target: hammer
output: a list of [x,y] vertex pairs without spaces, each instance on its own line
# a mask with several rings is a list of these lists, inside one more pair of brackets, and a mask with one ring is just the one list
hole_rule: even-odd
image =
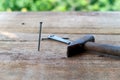
[[93,35],[87,35],[83,37],[78,39],[79,40],[71,41],[70,40],[63,38],[53,35],[51,35],[46,38],[42,38],[42,40],[44,40],[48,39],[58,41],[63,43],[68,44],[67,51],[67,57],[71,57],[77,54],[83,53],[85,51],[94,51],[108,54],[113,55],[120,56],[120,46],[116,46],[105,44],[99,44],[95,43],[95,39]]
[[79,54],[85,51],[94,51],[102,53],[110,54],[111,55],[120,56],[120,46],[116,46],[105,44],[101,44],[95,43],[95,39],[93,35],[88,35],[84,36],[84,37],[72,42],[72,43],[68,45],[67,50],[67,57],[71,57],[77,54]]

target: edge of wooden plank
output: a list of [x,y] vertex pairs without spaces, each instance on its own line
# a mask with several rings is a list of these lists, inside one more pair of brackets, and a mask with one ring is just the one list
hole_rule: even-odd
[[[33,33],[37,33],[39,28],[39,22],[42,21],[44,22],[43,27],[43,33],[69,33],[82,34],[86,33],[103,34],[120,34],[120,13],[118,12],[106,12],[102,13],[98,12],[64,12],[66,13],[58,12],[29,12],[25,13],[17,12],[10,13],[2,12],[4,13],[0,13],[0,31],[17,32]],[[24,26],[23,24],[24,22]]]
[[[42,33],[54,33],[58,34],[62,33],[69,34],[117,34],[115,35],[120,34],[120,28],[109,28],[111,29],[105,28],[99,28],[93,29],[95,28],[91,29],[93,28],[89,29],[83,28],[65,28],[67,27],[63,28],[59,28],[55,27],[53,28],[45,27],[44,29],[43,27]],[[40,28],[33,28],[35,27],[28,29],[30,28],[25,27],[27,28],[21,28],[17,27],[19,28],[13,28],[5,29],[7,28],[2,28],[0,31],[7,32],[15,32],[30,33],[38,33],[39,29]]]

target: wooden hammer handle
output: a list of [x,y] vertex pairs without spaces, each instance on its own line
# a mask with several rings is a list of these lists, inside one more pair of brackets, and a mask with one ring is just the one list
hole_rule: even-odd
[[120,46],[115,46],[104,44],[99,44],[92,42],[86,42],[84,46],[84,49],[87,50],[99,52],[108,54],[113,55],[120,56]]

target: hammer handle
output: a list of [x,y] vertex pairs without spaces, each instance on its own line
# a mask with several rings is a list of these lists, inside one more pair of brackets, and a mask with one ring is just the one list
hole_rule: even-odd
[[86,42],[84,46],[84,49],[87,50],[99,52],[108,54],[113,55],[120,56],[120,46],[115,46],[104,44],[99,44],[92,42]]

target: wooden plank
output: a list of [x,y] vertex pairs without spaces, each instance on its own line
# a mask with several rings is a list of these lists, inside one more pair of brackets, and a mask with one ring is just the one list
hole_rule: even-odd
[[57,80],[55,79],[64,80],[89,80],[102,80],[118,80],[120,75],[119,62],[120,61],[113,61],[113,63],[110,62],[112,61],[101,61],[95,60],[97,61],[88,60],[84,61],[80,60],[69,60],[67,63],[63,58],[62,60],[58,59],[54,59],[56,60],[51,60],[45,63],[46,62],[36,62],[32,60],[33,61],[20,61],[12,62],[11,60],[11,63],[7,62],[5,63],[1,62],[0,69],[0,78],[3,80],[35,80],[39,80],[37,79],[44,80]]
[[[5,32],[0,32],[0,41],[37,41],[38,39],[38,33],[33,33],[35,34],[31,33],[21,33],[9,32],[3,31]],[[99,34],[101,35],[97,34],[91,34],[94,35],[95,38],[97,42],[102,41],[100,42],[105,42],[105,43],[109,41],[114,42],[119,42],[120,40],[120,35],[105,35],[101,34],[103,35]],[[54,34],[57,36],[70,38],[70,40],[74,41],[75,40],[88,34]],[[46,38],[50,35],[53,35],[51,34],[44,34],[43,32],[42,37],[42,38]]]
[[[39,80],[37,79],[44,80],[54,80],[59,79],[64,80],[68,79],[69,80],[94,80],[102,80],[106,79],[111,80],[118,80],[120,75],[120,67],[119,69],[120,63],[119,58],[108,56],[104,56],[102,57],[93,53],[89,52],[82,53],[82,55],[79,55],[72,58],[67,58],[66,55],[66,45],[58,42],[52,41],[42,41],[41,46],[41,52],[38,52],[36,48],[37,48],[37,42],[36,38],[34,41],[33,37],[38,35],[36,34],[31,34],[25,33],[25,35],[22,34],[24,33],[19,33],[19,35],[22,40],[26,40],[28,41],[19,42],[19,40],[13,41],[0,41],[0,79],[5,80]],[[120,45],[120,43],[118,39],[120,36],[116,35],[107,35],[109,36],[103,35],[96,35],[94,36],[99,37],[96,41],[100,43],[108,43],[116,45]],[[83,36],[83,35],[72,34],[72,39],[76,39],[79,36]],[[59,34],[57,35],[67,37],[71,36],[71,34]],[[44,34],[43,37],[47,36],[47,34]],[[28,39],[33,38],[30,40]],[[16,34],[17,36],[18,34],[18,33]],[[60,46],[55,46],[58,45]]]
[[[51,41],[42,41],[42,43],[41,52],[38,52],[36,48],[37,48],[37,44],[36,40],[32,39],[30,40],[28,39],[33,38],[33,35],[37,36],[36,35],[38,34],[33,34],[34,35],[29,34],[27,34],[23,35],[19,33],[19,36],[21,35],[28,38],[27,41],[28,42],[19,42],[19,40],[18,40],[15,42],[5,41],[1,41],[0,44],[0,79],[5,80],[22,80],[20,79],[27,80],[38,80],[36,79],[50,80],[63,79],[61,80],[67,79],[71,80],[72,79],[78,79],[83,80],[94,79],[101,80],[108,79],[115,80],[119,79],[119,75],[120,70],[119,66],[120,63],[119,58],[109,57],[101,57],[98,55],[92,53],[86,52],[88,53],[82,53],[85,55],[81,55],[71,58],[66,58],[66,45],[57,42]],[[95,35],[99,37],[98,40],[100,40],[101,43],[108,42],[106,43],[118,44],[119,46],[119,40],[117,40],[117,36],[119,35],[107,35],[109,36],[103,35]],[[67,35],[61,34],[60,35],[60,36],[64,35],[65,36],[72,36],[69,34],[65,34]],[[74,34],[73,37],[73,38],[77,38],[79,36]],[[27,40],[21,37],[20,37],[23,40]],[[56,46],[56,45],[60,45],[61,46]],[[44,38],[46,36],[45,34]],[[27,36],[30,35],[32,36]],[[112,38],[113,38],[115,39],[111,39]],[[109,41],[110,38],[111,40]],[[52,45],[52,49],[51,47]]]
[[79,33],[83,34],[86,33],[103,34],[120,34],[120,13],[118,12],[110,12],[106,13],[92,12],[88,13],[78,12],[68,12],[64,13],[50,12],[42,12],[34,13],[30,12],[24,13],[18,12],[8,13],[4,12],[2,13],[1,11],[0,16],[0,27],[1,27],[0,31],[18,32],[30,32],[34,33],[38,32],[39,24],[40,20],[41,21],[44,23],[43,26],[43,32],[46,33]]
[[[0,52],[3,53],[16,53],[31,54],[29,53],[34,54],[38,53],[40,52],[37,52],[38,36],[38,34],[33,34],[23,33],[25,34],[21,33],[16,33],[17,38],[1,37],[0,40]],[[47,55],[51,54],[49,53],[56,55],[57,58],[56,52],[57,53],[61,53],[61,56],[66,57],[66,55],[67,45],[65,44],[54,41],[48,40],[44,40],[46,41],[41,41],[41,50],[44,51],[40,53],[47,53],[45,54]],[[119,47],[120,43],[120,35],[94,35],[96,39],[96,43],[105,44],[118,45]],[[71,34],[73,35],[69,34],[57,34],[58,36],[65,37],[69,37],[72,41],[84,36],[85,35]],[[45,37],[49,35],[48,34],[44,34],[41,36]],[[58,57],[60,56],[59,54]],[[52,49],[51,47],[52,45]]]
[[[4,13],[0,13],[0,45],[0,80],[97,80],[119,80],[120,76],[120,57],[104,55],[100,53],[92,52],[88,51],[81,54],[77,56],[71,58],[67,58],[66,55],[67,46],[68,45],[57,42],[48,40],[44,41],[41,42],[41,52],[37,51],[38,32],[39,22],[42,21],[44,22],[43,32],[42,37],[47,37],[49,34],[56,33],[56,35],[63,37],[69,37],[71,41],[72,40],[75,40],[79,38],[88,33],[94,33],[95,38],[97,43],[105,43],[115,45],[120,45],[120,13],[118,12],[113,13],[113,12],[104,13],[94,12],[87,13],[75,12],[60,13],[52,12],[46,12],[34,13],[30,12],[26,13],[21,13],[17,12],[11,13],[2,12]],[[71,34],[74,33],[76,34]]]

